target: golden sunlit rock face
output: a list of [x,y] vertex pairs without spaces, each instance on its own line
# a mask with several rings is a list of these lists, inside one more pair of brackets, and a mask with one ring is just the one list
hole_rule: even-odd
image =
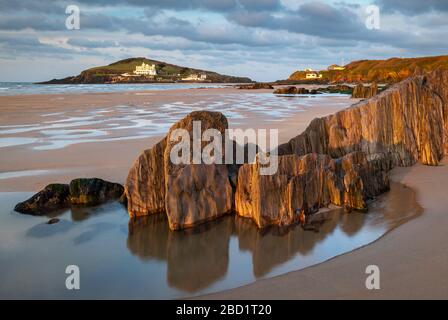
[[[225,131],[228,127],[227,119],[220,112],[210,112],[200,111],[191,113],[171,127],[167,137],[150,149],[143,152],[136,161],[130,171],[125,186],[125,190],[128,203],[128,212],[131,217],[141,216],[163,212],[167,214],[170,228],[174,230],[191,227],[206,221],[212,220],[232,210],[233,193],[229,178],[229,172],[225,164],[173,164],[169,157],[173,146],[179,141],[170,141],[168,138],[175,129],[184,129],[189,133],[191,149],[193,145],[193,121],[201,121],[201,136],[204,131],[211,128],[218,130],[224,138]],[[209,142],[202,142],[202,148]],[[222,156],[222,163],[225,156],[223,151]]]
[[163,212],[165,211],[165,186],[164,163],[164,151],[166,147],[166,137],[150,149],[143,151],[130,169],[125,185],[125,192],[127,199],[128,212],[131,218],[134,217]]
[[316,154],[308,154],[304,156],[292,155],[279,156],[279,169],[274,175],[259,175],[260,163],[246,164],[241,167],[239,173],[237,190],[235,196],[235,205],[236,211],[240,216],[252,218],[260,228],[270,225],[288,225],[299,222],[302,214],[308,215],[332,204],[343,206],[348,210],[367,210],[366,201],[389,189],[389,180],[387,174],[387,167],[384,162],[389,160],[382,155],[378,155],[376,161],[368,161],[366,154],[362,152],[354,152],[338,159],[331,159],[328,155]]
[[327,117],[314,119],[305,131],[279,147],[279,154],[291,154],[304,155],[310,153],[317,153],[326,154],[333,158],[338,158],[355,151],[362,151],[368,154],[379,154],[384,153],[391,157],[393,165],[404,166],[412,165],[417,162],[428,165],[437,165],[447,151],[447,143],[448,123],[447,119],[448,107],[448,71],[438,70],[429,74],[413,76],[377,95]]
[[[287,225],[299,222],[300,218],[330,204],[342,206],[349,210],[367,210],[367,202],[389,189],[388,171],[395,166],[409,166],[419,162],[426,165],[436,165],[448,152],[448,71],[438,70],[428,74],[417,74],[368,99],[327,117],[314,119],[303,133],[278,147],[279,159],[278,171],[273,175],[259,175],[259,162],[233,167],[223,164],[175,165],[170,161],[169,156],[174,143],[164,139],[152,148],[143,152],[130,170],[125,187],[130,217],[166,212],[170,229],[183,229],[214,219],[233,210],[240,216],[250,218],[260,227],[271,225]],[[201,111],[192,113],[174,125],[169,132],[180,128],[188,131],[192,137],[193,121],[200,120],[202,124],[201,132],[212,127],[223,134],[228,125],[227,120],[221,113]],[[233,176],[238,171],[237,179]],[[236,190],[231,188],[236,184]]]

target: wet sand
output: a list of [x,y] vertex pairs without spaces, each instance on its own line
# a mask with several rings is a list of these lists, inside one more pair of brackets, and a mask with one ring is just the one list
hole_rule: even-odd
[[[245,128],[278,128],[280,144],[303,131],[313,118],[330,114],[347,107],[357,101],[344,97],[325,99],[314,97],[283,100],[279,98],[270,104],[262,106],[265,96],[258,100],[257,95],[270,94],[269,90],[246,91],[228,88],[224,89],[197,89],[156,92],[142,92],[9,96],[0,98],[0,135],[6,145],[10,138],[36,139],[33,143],[0,147],[0,191],[36,191],[51,182],[67,182],[73,178],[94,176],[123,183],[130,165],[142,150],[150,147],[163,136],[153,133],[142,132],[145,128],[134,125],[127,129],[122,129],[135,121],[136,112],[153,112],[160,124],[169,125],[161,116],[180,108],[184,111],[203,108],[209,102],[227,100],[224,104],[211,106],[220,112],[223,107],[231,115],[227,117],[231,126]],[[448,162],[444,161],[443,166],[435,167],[415,166],[411,168],[394,168],[393,179],[417,191],[417,199],[425,210],[424,214],[391,232],[372,244],[313,267],[268,279],[258,280],[250,285],[202,297],[207,298],[252,299],[377,298],[448,298],[448,242],[446,238],[448,223],[446,192],[448,181]],[[107,136],[94,137],[93,142],[82,142],[82,138],[62,147],[56,146],[61,139],[57,134],[64,135],[68,132],[59,132],[52,136],[40,128],[18,133],[6,133],[10,130],[25,129],[29,126],[49,126],[48,131],[61,130],[58,124],[70,117],[74,123],[68,135],[93,134],[97,131],[106,132]],[[381,272],[381,290],[371,291],[365,289],[365,267],[372,264],[379,265]],[[81,119],[76,125],[76,118],[92,111],[96,119]],[[249,103],[235,113],[232,106]],[[105,109],[107,116],[98,116],[98,109]],[[119,105],[126,105],[126,112],[119,109]],[[320,103],[308,104],[311,98]],[[286,113],[280,115],[276,113],[289,109]],[[254,112],[259,106],[263,112]],[[56,148],[47,148],[55,142]],[[109,125],[117,131],[107,129]],[[299,110],[292,108],[296,103]]]
[[[448,247],[447,234],[448,222],[446,188],[448,184],[448,162],[446,158],[441,166],[435,167],[416,165],[412,167],[393,169],[392,180],[403,183],[417,192],[417,200],[424,209],[424,213],[419,217],[404,224],[381,238],[372,244],[306,269],[255,282],[249,285],[218,293],[201,297],[207,299],[444,299],[448,298]],[[366,275],[365,270],[367,265],[377,265],[380,269],[380,290],[367,290],[365,286]]]
[[325,97],[321,96],[297,97],[277,97],[272,94],[272,90],[240,90],[232,88],[220,89],[192,89],[157,91],[107,93],[65,94],[6,96],[0,96],[0,191],[37,191],[50,182],[65,182],[78,177],[98,177],[116,182],[123,183],[129,169],[142,150],[149,148],[165,135],[170,125],[191,111],[204,109],[222,111],[228,118],[230,128],[279,129],[279,143],[284,142],[303,131],[313,118],[333,113],[357,101],[346,96]]

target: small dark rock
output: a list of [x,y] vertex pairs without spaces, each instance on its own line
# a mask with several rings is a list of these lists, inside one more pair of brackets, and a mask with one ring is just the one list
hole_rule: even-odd
[[119,184],[110,182],[96,178],[83,178],[73,180],[68,184],[50,184],[29,199],[16,205],[14,210],[21,213],[33,215],[44,215],[56,210],[64,209],[72,205],[84,205],[88,206],[101,204],[107,201],[119,199],[123,196],[124,190],[123,186]]
[[249,89],[253,90],[260,89],[274,89],[272,85],[268,83],[255,83],[251,84],[247,84],[238,86],[238,89]]
[[122,185],[116,183],[112,183],[98,178],[78,178],[80,179],[75,179],[70,182],[70,203],[76,205],[97,205],[105,202],[111,200],[119,199],[123,195],[124,189]]
[[57,218],[53,218],[51,219],[46,223],[50,225],[58,223],[58,222],[61,220]]
[[318,90],[323,93],[333,93],[348,94],[352,94],[353,90],[353,89],[351,86],[340,84],[336,85],[332,85],[324,88],[319,88]]
[[314,89],[309,90],[305,88],[301,87],[290,86],[288,87],[281,87],[274,91],[274,94],[319,94],[320,92],[318,90]]
[[14,210],[21,213],[33,215],[43,215],[55,210],[64,208],[69,205],[69,186],[66,184],[50,184],[27,200],[16,205]]

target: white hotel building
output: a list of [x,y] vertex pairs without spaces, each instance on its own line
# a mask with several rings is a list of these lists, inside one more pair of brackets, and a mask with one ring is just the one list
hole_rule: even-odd
[[134,74],[139,75],[144,75],[153,76],[157,75],[156,66],[155,64],[150,65],[143,62],[140,66],[136,66],[135,71],[134,69]]

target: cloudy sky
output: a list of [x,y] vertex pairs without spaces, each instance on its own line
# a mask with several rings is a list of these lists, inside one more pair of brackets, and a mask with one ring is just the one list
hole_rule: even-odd
[[[290,0],[81,0],[74,1],[34,0],[0,0],[0,81],[39,81],[74,75],[89,67],[108,64],[117,60],[132,57],[143,56],[176,64],[210,70],[232,75],[247,76],[259,81],[282,80],[295,70],[309,67],[320,69],[334,63],[340,64],[359,59],[380,59],[392,57],[407,57],[448,54],[448,0],[330,0],[326,1]],[[80,30],[70,30],[66,29],[66,9],[67,5],[77,5],[80,10]],[[370,16],[366,11],[369,5],[376,5],[380,11],[380,29],[367,28],[365,22]]]

